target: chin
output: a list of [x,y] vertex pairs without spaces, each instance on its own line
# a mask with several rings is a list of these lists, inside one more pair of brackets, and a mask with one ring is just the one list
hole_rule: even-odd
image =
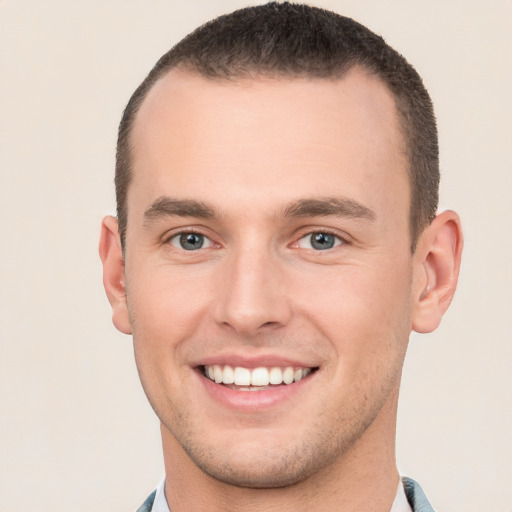
[[353,431],[349,438],[312,436],[306,439],[299,435],[293,440],[293,434],[287,437],[286,441],[271,440],[260,437],[245,441],[232,437],[229,444],[217,442],[205,444],[196,442],[180,443],[191,461],[205,474],[218,481],[237,487],[259,489],[283,488],[299,484],[323,472],[350,448],[357,436]]
[[318,469],[312,464],[300,458],[281,455],[277,456],[258,454],[251,456],[246,456],[235,464],[231,456],[229,460],[202,459],[198,460],[188,454],[201,471],[218,481],[237,487],[258,489],[267,488],[279,488],[292,486],[305,480]]

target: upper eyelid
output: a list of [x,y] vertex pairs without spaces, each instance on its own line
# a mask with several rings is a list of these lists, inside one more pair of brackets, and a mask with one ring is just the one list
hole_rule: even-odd
[[297,241],[316,233],[323,233],[331,235],[337,238],[345,243],[350,243],[351,239],[349,235],[344,232],[340,232],[340,231],[332,228],[320,227],[313,227],[311,228],[303,228],[303,230],[299,230],[299,233],[295,237],[295,241]]
[[[191,255],[194,253],[200,253],[205,250],[214,249],[218,248],[219,244],[215,242],[212,238],[200,231],[191,230],[190,228],[186,230],[181,230],[173,233],[163,238],[162,245],[168,248],[171,248],[176,251],[183,251]],[[191,234],[198,235],[202,237],[207,241],[207,245],[197,248],[193,250],[187,250],[183,247],[179,247],[174,241],[184,234]]]
[[343,236],[335,232],[330,231],[326,230],[312,230],[314,231],[307,232],[299,237],[299,239],[301,239],[314,234],[325,234],[330,235],[343,241],[345,240]]
[[[291,246],[300,240],[315,233],[325,233],[333,236],[339,239],[345,244],[349,243],[353,240],[349,235],[334,228],[315,226],[308,226],[296,230],[292,237]],[[200,235],[210,240],[213,244],[220,245],[224,245],[223,243],[218,241],[217,239],[222,237],[215,237],[209,234],[210,230],[202,226],[198,227],[194,226],[188,226],[186,227],[181,227],[169,230],[162,237],[163,243],[167,243],[174,238],[186,233],[192,233]]]
[[164,233],[161,238],[165,242],[169,241],[177,236],[184,234],[191,233],[203,236],[207,238],[213,242],[212,236],[208,234],[206,228],[201,228],[190,226],[192,227],[182,227],[169,230]]
[[[349,242],[338,234],[325,230],[317,230],[306,233],[302,236],[295,239],[297,240],[290,245],[294,247],[293,248],[302,250],[312,252],[316,254],[324,253],[328,253],[348,244]],[[321,249],[323,250],[313,248],[305,247],[300,246],[301,241],[313,235],[319,233],[326,234],[332,236],[340,242],[332,247]]]

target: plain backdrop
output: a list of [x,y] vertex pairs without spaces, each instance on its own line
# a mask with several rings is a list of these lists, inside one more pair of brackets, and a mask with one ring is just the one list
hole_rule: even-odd
[[[160,55],[197,25],[215,16],[246,5],[250,1],[178,0],[0,0],[0,511],[122,512],[136,509],[163,474],[158,423],[141,390],[133,359],[131,339],[115,331],[102,285],[97,248],[101,216],[114,211],[113,171],[117,124],[128,97]],[[458,210],[464,222],[466,245],[458,294],[440,329],[431,335],[413,335],[405,366],[398,425],[398,459],[401,472],[418,479],[439,512],[512,511],[512,159],[510,126],[512,115],[512,1],[433,0],[419,3],[408,0],[320,0],[311,2],[349,16],[369,26],[408,58],[422,75],[434,101],[439,123],[442,172],[441,205]]]

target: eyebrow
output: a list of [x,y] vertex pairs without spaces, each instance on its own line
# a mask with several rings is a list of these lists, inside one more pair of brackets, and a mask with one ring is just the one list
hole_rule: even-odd
[[177,199],[169,197],[161,197],[153,202],[149,208],[148,207],[144,213],[144,217],[146,221],[151,221],[163,217],[171,216],[190,217],[209,219],[218,217],[218,215],[212,207],[200,201],[185,199]]
[[284,217],[303,217],[326,216],[331,216],[345,218],[359,218],[373,221],[377,218],[375,212],[363,205],[351,199],[346,198],[328,197],[322,197],[322,198],[302,199],[294,202],[287,206],[284,212]]
[[[375,212],[363,205],[351,199],[332,197],[301,199],[293,202],[286,206],[280,218],[293,218],[323,216],[331,216],[343,218],[359,218],[374,221],[376,217]],[[178,199],[170,197],[160,197],[149,206],[144,213],[144,217],[147,222],[168,216],[191,217],[207,219],[220,218],[218,212],[211,206],[203,202],[189,199]]]

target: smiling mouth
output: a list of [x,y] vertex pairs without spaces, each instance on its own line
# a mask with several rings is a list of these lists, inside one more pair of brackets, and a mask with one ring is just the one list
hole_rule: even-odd
[[216,365],[206,365],[202,367],[202,372],[205,377],[211,381],[239,391],[259,391],[300,381],[318,369],[319,368],[301,367],[259,367],[255,368],[235,367],[228,365]]

